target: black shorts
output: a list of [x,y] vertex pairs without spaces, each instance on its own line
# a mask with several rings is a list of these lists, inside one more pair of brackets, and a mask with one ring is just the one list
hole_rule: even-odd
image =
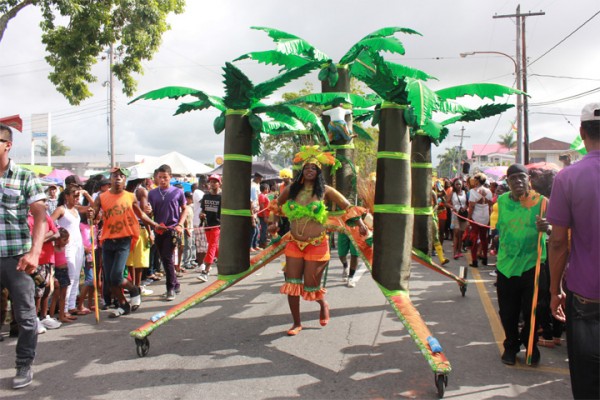
[[69,286],[71,283],[68,273],[68,268],[55,268],[55,277],[57,280],[61,288],[65,288]]

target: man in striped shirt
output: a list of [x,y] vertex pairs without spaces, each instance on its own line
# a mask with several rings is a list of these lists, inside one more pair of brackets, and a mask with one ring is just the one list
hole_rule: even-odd
[[[0,286],[9,290],[15,316],[19,329],[19,333],[16,349],[16,365],[17,373],[13,381],[13,388],[17,389],[30,385],[33,376],[31,368],[35,355],[37,340],[37,322],[34,298],[34,280],[29,276],[36,271],[45,233],[47,228],[45,202],[46,196],[39,181],[32,172],[19,168],[9,156],[13,140],[11,128],[0,123]],[[33,215],[34,221],[33,229],[30,233],[27,221],[28,210]]]

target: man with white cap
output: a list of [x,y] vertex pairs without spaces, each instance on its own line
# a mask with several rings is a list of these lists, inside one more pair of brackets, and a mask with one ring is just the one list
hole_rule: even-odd
[[[560,171],[554,180],[547,218],[553,226],[549,244],[549,256],[551,276],[551,310],[556,319],[566,322],[568,353],[572,390],[574,398],[600,398],[600,240],[600,101],[586,105],[582,110],[580,134],[588,154],[580,161]],[[569,252],[569,229],[571,233],[571,244]]]

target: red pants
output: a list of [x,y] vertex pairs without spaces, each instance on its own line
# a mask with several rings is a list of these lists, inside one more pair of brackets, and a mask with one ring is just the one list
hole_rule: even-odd
[[218,257],[219,249],[220,227],[210,227],[205,230],[205,232],[208,245],[207,251],[204,260],[204,264],[209,267],[214,261],[214,259]]
[[488,228],[472,223],[470,223],[471,227],[470,238],[472,242],[471,252],[473,263],[476,263],[478,259],[478,245],[477,241],[480,240],[483,252],[483,257],[487,258],[488,244]]

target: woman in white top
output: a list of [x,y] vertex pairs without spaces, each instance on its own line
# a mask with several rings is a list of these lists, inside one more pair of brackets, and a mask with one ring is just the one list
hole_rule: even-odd
[[486,175],[482,173],[478,173],[471,178],[471,189],[469,193],[469,219],[475,222],[470,222],[471,228],[470,239],[472,242],[471,252],[472,258],[472,262],[471,266],[477,268],[478,266],[478,248],[480,243],[482,250],[482,264],[487,266],[488,234],[489,230],[488,226],[490,221],[490,211],[492,204],[492,194],[490,190],[483,186],[487,179]]
[[466,192],[463,187],[463,184],[460,178],[456,178],[453,182],[452,186],[452,190],[447,201],[452,206],[451,226],[453,230],[453,255],[455,260],[464,255],[461,253],[462,245],[462,237],[467,225],[466,219],[460,218],[457,214],[461,213],[466,214],[468,207]]
[[69,233],[69,241],[65,249],[69,278],[71,282],[67,289],[66,295],[65,310],[70,314],[78,315],[76,302],[79,286],[79,280],[84,260],[84,250],[80,226],[80,215],[77,206],[80,200],[80,187],[75,185],[70,185],[63,191],[64,199],[64,204],[57,207],[53,213],[52,218],[58,226],[65,228]]

